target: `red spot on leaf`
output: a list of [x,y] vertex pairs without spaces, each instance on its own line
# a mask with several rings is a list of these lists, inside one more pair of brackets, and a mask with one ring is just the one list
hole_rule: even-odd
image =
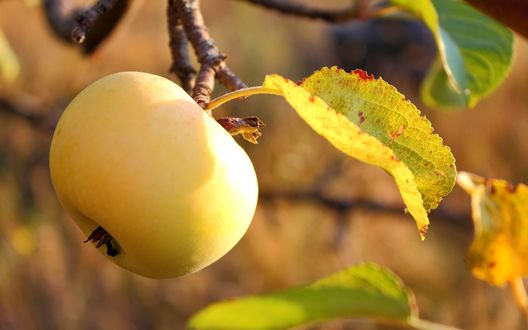
[[356,69],[351,72],[351,73],[355,74],[362,80],[373,80],[374,78],[374,77],[371,73],[370,75],[366,72],[360,69]]
[[365,117],[363,112],[359,112],[358,114],[359,120],[359,124],[361,124],[365,121]]
[[397,130],[390,133],[392,139],[396,139],[398,137],[405,131],[405,128],[402,126],[400,126]]
[[309,100],[311,103],[315,102],[315,97],[314,96],[310,96],[309,99]]
[[396,156],[392,155],[391,155],[390,159],[393,161],[397,162],[401,162],[400,161]]
[[487,267],[490,268],[494,268],[496,266],[496,262],[494,261],[492,261],[488,263]]

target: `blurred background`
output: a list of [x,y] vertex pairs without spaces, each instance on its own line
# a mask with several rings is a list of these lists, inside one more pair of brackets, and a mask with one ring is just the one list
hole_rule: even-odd
[[[50,183],[47,161],[51,132],[49,128],[10,114],[0,106],[0,329],[183,329],[188,316],[212,302],[250,294],[264,293],[306,283],[357,263],[372,261],[391,268],[415,293],[422,318],[466,329],[523,329],[527,328],[508,288],[494,288],[472,277],[463,261],[472,237],[472,224],[469,215],[469,197],[456,187],[433,216],[427,239],[421,243],[413,219],[403,212],[404,207],[393,180],[383,171],[344,156],[308,128],[280,97],[258,96],[239,102],[231,102],[216,114],[240,116],[257,115],[267,124],[257,146],[236,139],[249,153],[258,175],[261,192],[259,206],[249,231],[235,248],[215,264],[195,274],[171,280],[151,280],[124,271],[102,257],[90,244],[81,244],[85,238],[58,203]],[[228,65],[249,85],[259,85],[267,73],[278,73],[297,81],[323,66],[338,65],[346,69],[361,68],[392,83],[421,109],[456,157],[458,169],[517,182],[528,182],[528,61],[526,40],[517,37],[513,70],[504,84],[472,110],[446,111],[424,108],[418,96],[418,87],[436,53],[430,33],[419,23],[392,21],[368,21],[339,26],[281,15],[238,1],[202,0],[202,6],[207,25],[219,48],[229,55]],[[124,70],[139,70],[177,79],[168,73],[170,61],[164,2],[135,0],[124,20],[94,55],[88,57],[54,37],[37,2],[0,0],[0,26],[20,59],[20,76],[12,83],[0,82],[0,98],[49,116],[51,122],[83,87],[106,74]],[[368,321],[337,321],[300,329],[391,329]],[[399,212],[384,212],[353,203],[359,200],[372,201]],[[346,6],[350,1],[319,1],[304,2],[329,8]],[[321,200],[343,201],[350,207],[338,208]],[[80,5],[89,1],[71,1]],[[224,93],[220,86],[214,93]]]

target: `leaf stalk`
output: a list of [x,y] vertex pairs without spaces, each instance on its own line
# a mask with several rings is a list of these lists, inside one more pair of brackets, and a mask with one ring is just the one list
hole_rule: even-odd
[[260,94],[283,95],[280,91],[273,89],[267,88],[260,86],[256,86],[254,87],[250,87],[241,89],[231,92],[227,93],[212,100],[208,104],[205,110],[209,111],[219,107],[224,104],[230,101],[235,99],[244,98],[254,95]]

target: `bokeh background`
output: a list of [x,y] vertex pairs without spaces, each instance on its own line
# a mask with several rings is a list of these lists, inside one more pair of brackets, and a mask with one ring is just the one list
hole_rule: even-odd
[[[228,104],[217,115],[258,115],[267,125],[257,146],[238,139],[252,159],[259,178],[261,197],[252,225],[240,243],[220,261],[195,274],[171,280],[152,280],[126,272],[106,260],[91,245],[80,243],[85,239],[58,203],[50,183],[47,158],[51,134],[48,129],[0,110],[0,329],[183,329],[189,316],[210,303],[243,295],[264,293],[306,283],[359,262],[372,261],[391,268],[415,292],[422,318],[467,329],[523,329],[527,327],[508,288],[495,288],[473,278],[465,266],[464,257],[472,237],[472,224],[469,215],[469,198],[457,187],[444,201],[432,221],[426,241],[421,243],[412,217],[404,214],[401,199],[391,178],[383,171],[346,157],[309,129],[280,97],[260,96]],[[419,23],[388,21],[357,22],[342,26],[284,16],[239,1],[223,0],[202,0],[207,26],[220,49],[229,55],[229,65],[249,85],[260,85],[266,73],[279,73],[296,81],[323,66],[338,65],[347,69],[362,68],[392,83],[420,108],[453,151],[458,169],[517,182],[528,182],[528,61],[526,40],[517,37],[513,70],[503,86],[471,110],[445,111],[425,108],[420,102],[417,88],[436,52],[430,34]],[[0,25],[18,55],[22,71],[14,83],[0,82],[0,97],[50,117],[52,122],[72,97],[89,83],[109,73],[124,70],[141,70],[176,79],[167,72],[170,65],[164,1],[135,1],[121,25],[95,54],[88,58],[53,36],[39,7],[17,0],[0,0]],[[370,200],[402,212],[386,212],[360,206],[340,210],[323,203],[317,196],[340,201]],[[370,321],[337,321],[301,328],[305,329],[391,329]],[[320,1],[304,2],[329,8],[347,5],[349,1]],[[89,1],[71,1],[78,5]]]

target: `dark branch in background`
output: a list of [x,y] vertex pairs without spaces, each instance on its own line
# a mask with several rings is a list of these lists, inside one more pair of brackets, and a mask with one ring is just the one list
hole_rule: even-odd
[[[341,214],[357,210],[362,210],[399,216],[403,218],[408,218],[404,212],[404,206],[392,206],[365,199],[344,199],[330,198],[319,192],[315,191],[287,192],[283,191],[261,191],[259,194],[259,199],[264,202],[270,202],[283,200],[284,201],[304,203],[313,203]],[[440,208],[431,212],[429,217],[443,222],[446,222],[463,230],[463,232],[471,234],[473,226],[470,214],[461,214],[448,212],[447,210]]]
[[31,124],[42,128],[48,130],[52,132],[56,124],[56,120],[46,116],[41,115],[31,109],[26,108],[10,101],[0,97],[0,112],[7,115],[20,118],[26,120]]
[[65,13],[63,0],[44,0],[43,4],[47,20],[55,35],[64,41],[72,44],[81,43],[82,51],[86,54],[90,54],[94,52],[101,43],[109,36],[123,16],[130,4],[130,0],[99,0],[94,5],[87,9],[77,8],[68,13]]
[[291,2],[287,0],[237,0],[239,1],[243,1],[269,9],[278,11],[279,13],[314,19],[318,19],[332,23],[343,23],[352,19],[361,18],[366,12],[366,0],[351,0],[350,6],[342,9],[334,10],[322,9],[310,7],[305,5]]
[[167,14],[168,20],[169,41],[169,45],[172,57],[172,64],[169,70],[172,73],[176,74],[181,82],[183,88],[189,93],[192,91],[196,71],[191,64],[188,51],[188,40],[187,38],[177,11],[176,0],[168,0]]
[[465,0],[470,4],[481,11],[509,27],[516,32],[522,35],[526,38],[528,38],[528,1],[524,0],[504,0],[500,1],[490,0]]
[[210,100],[211,94],[214,88],[215,77],[218,77],[222,84],[229,90],[236,90],[247,86],[226,66],[225,60],[227,56],[219,51],[210,36],[207,28],[204,23],[203,17],[200,10],[198,0],[176,0],[177,11],[187,37],[194,49],[196,55],[200,64],[200,68],[197,75],[196,82],[192,90],[192,96],[201,107],[205,107]]
[[79,9],[75,10],[68,14],[64,14],[64,5],[62,0],[44,0],[43,5],[46,16],[47,21],[55,35],[64,41],[69,43],[73,43],[73,40],[71,40],[71,33],[74,27],[75,23],[75,17],[79,14]]

